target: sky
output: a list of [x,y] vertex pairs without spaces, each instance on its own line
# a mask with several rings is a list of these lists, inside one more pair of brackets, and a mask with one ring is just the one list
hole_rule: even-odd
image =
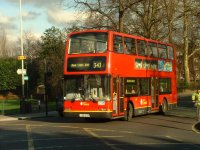
[[[68,22],[69,23],[78,19],[83,19],[84,15],[79,13],[69,6],[72,6],[73,2],[73,0],[21,0],[22,14],[22,21],[23,35],[25,31],[26,32],[30,32],[36,37],[40,37],[45,30],[52,27],[53,26],[61,28],[65,26]],[[13,40],[13,41],[17,40],[20,36],[20,0],[0,0],[0,30],[5,32],[8,39],[9,40]]]

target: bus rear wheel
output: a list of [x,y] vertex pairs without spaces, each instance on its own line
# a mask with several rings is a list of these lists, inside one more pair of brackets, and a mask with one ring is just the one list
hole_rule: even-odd
[[164,114],[167,112],[168,108],[167,100],[165,98],[162,103],[161,109],[161,113]]
[[125,112],[124,120],[126,121],[130,121],[132,119],[133,115],[133,105],[130,103],[128,103],[127,108]]

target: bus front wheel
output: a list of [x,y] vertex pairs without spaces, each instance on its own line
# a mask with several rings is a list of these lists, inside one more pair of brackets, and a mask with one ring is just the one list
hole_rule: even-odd
[[130,103],[128,103],[127,108],[125,112],[124,120],[126,121],[130,121],[132,119],[133,115],[133,105]]

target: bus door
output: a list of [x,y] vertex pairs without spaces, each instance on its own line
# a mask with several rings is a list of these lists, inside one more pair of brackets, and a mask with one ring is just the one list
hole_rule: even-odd
[[113,85],[112,83],[113,87],[112,86],[113,90],[113,115],[115,116],[119,116],[124,114],[124,89],[123,91],[124,87],[124,83],[123,78],[115,77],[113,79]]
[[154,77],[152,77],[151,80],[151,84],[150,88],[151,94],[151,106],[152,110],[157,110],[159,106],[158,105],[158,79]]

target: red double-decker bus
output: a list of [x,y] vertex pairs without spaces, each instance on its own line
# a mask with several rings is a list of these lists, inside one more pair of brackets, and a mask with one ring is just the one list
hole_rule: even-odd
[[64,88],[63,115],[66,117],[102,118],[110,118],[108,119],[122,118],[126,120],[130,120],[134,116],[157,112],[165,113],[166,111],[176,107],[177,103],[176,74],[176,53],[173,45],[145,38],[117,32],[105,30],[84,30],[86,31],[74,32],[69,34],[66,46],[66,52],[64,62]]

